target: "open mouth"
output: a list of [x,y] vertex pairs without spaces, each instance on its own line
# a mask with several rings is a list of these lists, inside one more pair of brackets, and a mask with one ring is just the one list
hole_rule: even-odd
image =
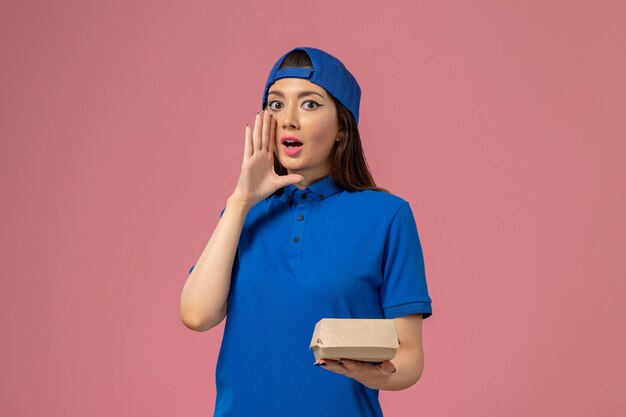
[[289,148],[296,148],[302,146],[303,144],[299,142],[287,140],[283,142],[283,146],[284,145]]

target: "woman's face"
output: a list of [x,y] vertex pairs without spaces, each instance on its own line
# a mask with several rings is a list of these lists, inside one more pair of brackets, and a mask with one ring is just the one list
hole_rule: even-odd
[[[295,173],[303,175],[305,184],[309,184],[313,181],[330,174],[331,163],[329,155],[337,137],[339,126],[336,107],[332,99],[323,88],[302,78],[281,78],[271,85],[268,92],[267,105],[276,121],[275,151],[280,162],[287,170],[289,174]],[[292,150],[300,149],[293,155],[289,155],[281,140],[287,135],[300,141],[303,145]]]

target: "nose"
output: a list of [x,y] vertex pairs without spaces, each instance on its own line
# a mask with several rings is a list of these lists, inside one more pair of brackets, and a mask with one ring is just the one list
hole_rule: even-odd
[[298,128],[299,124],[297,112],[297,109],[290,107],[286,107],[281,113],[282,119],[282,125],[284,129],[291,128]]

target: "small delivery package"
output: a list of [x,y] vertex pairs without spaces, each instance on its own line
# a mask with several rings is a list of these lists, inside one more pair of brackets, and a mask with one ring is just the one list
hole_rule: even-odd
[[380,362],[394,358],[400,343],[394,319],[352,319],[324,318],[316,323],[310,345],[316,360],[323,359],[337,360],[342,358],[367,362]]

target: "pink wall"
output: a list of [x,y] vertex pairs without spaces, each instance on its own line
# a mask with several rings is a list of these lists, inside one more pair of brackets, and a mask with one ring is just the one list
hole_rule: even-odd
[[207,333],[194,333],[183,326],[178,315],[180,293],[190,267],[200,255],[236,182],[241,164],[245,122],[253,122],[268,71],[279,55],[296,46],[317,46],[339,57],[353,72],[363,88],[360,128],[368,160],[377,184],[410,201],[420,229],[434,313],[424,324],[426,368],[420,382],[405,391],[380,393],[386,417],[415,416],[604,416],[626,416],[625,305],[626,187],[624,163],[626,130],[626,7],[624,1],[476,1],[298,2],[90,1],[4,2],[0,16],[0,148],[1,310],[0,416],[208,416],[214,404],[214,371],[224,323]]

